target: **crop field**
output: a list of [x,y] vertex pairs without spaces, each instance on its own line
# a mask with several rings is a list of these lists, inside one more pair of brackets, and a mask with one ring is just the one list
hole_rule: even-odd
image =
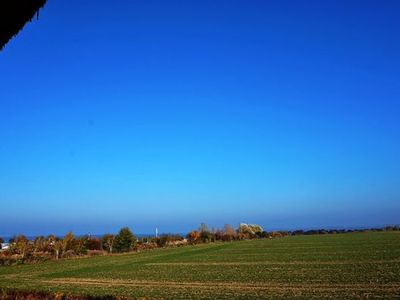
[[39,264],[0,267],[0,289],[15,289],[97,295],[115,295],[136,298],[167,298],[171,299],[204,298],[242,299],[279,298],[347,298],[400,298],[400,232],[370,232],[332,235],[298,236],[269,240],[268,239],[197,245],[178,248],[160,249],[147,252],[52,261]]

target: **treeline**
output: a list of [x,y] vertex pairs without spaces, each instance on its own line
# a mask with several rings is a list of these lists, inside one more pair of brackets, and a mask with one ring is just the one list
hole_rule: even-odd
[[386,226],[382,228],[377,228],[355,229],[328,229],[330,230],[324,229],[302,230],[288,231],[289,236],[290,235],[310,235],[331,234],[351,233],[358,232],[372,232],[393,231],[400,231],[400,226]]
[[261,238],[276,238],[288,236],[303,235],[333,234],[360,232],[383,231],[400,231],[400,226],[388,226],[381,228],[357,229],[328,229],[299,230],[289,231],[282,230],[276,231],[264,231],[260,225],[254,224],[249,224],[241,223],[237,229],[233,229],[231,225],[227,224],[221,229],[214,230],[214,229],[209,230],[203,222],[199,228],[188,233],[187,238],[190,243],[202,243],[218,241],[228,241]]
[[[137,240],[129,228],[125,227],[120,230],[118,234],[106,234],[100,238],[87,235],[77,237],[71,232],[67,233],[62,239],[54,235],[50,235],[46,237],[38,236],[32,240],[28,240],[24,235],[13,236],[10,240],[6,249],[1,249],[0,256],[0,265],[17,263],[36,262],[51,259],[56,259],[88,255],[103,255],[109,253],[120,253],[134,250]],[[0,238],[0,242],[4,241]]]
[[277,232],[268,232],[264,231],[260,225],[254,224],[249,224],[241,223],[236,230],[231,225],[227,224],[221,229],[215,229],[213,228],[209,229],[205,223],[201,223],[198,229],[192,231],[187,234],[187,239],[189,243],[205,243],[219,241],[228,241],[261,238],[276,237],[284,235]]
[[[67,233],[64,237],[60,238],[54,235],[45,236],[38,236],[29,241],[24,235],[15,236],[10,239],[6,249],[0,250],[0,265],[4,265],[39,262],[51,259],[69,258],[79,256],[86,256],[105,255],[114,253],[135,252],[164,247],[176,247],[190,244],[205,243],[219,241],[229,241],[245,239],[282,236],[282,234],[274,233],[267,234],[260,225],[240,224],[236,230],[230,225],[226,225],[221,229],[208,229],[207,225],[202,223],[197,230],[193,230],[185,237],[175,234],[164,234],[157,237],[145,237],[138,239],[133,234],[130,229],[126,227],[121,229],[117,235],[105,234],[100,238],[87,235],[83,236],[76,236],[71,232]],[[1,238],[0,242],[5,242]]]
[[206,224],[202,223],[197,229],[189,232],[185,237],[175,234],[166,234],[156,237],[145,237],[137,239],[130,229],[126,227],[122,228],[117,234],[106,234],[99,238],[87,235],[81,236],[76,236],[71,232],[67,233],[64,237],[60,238],[53,235],[45,236],[38,236],[29,241],[24,235],[20,235],[12,237],[6,247],[1,250],[1,244],[5,242],[0,237],[0,265],[4,265],[39,262],[44,260],[66,258],[81,256],[105,255],[115,253],[136,252],[164,247],[175,247],[194,244],[215,242],[219,241],[224,242],[239,240],[266,238],[270,239],[298,235],[333,234],[372,231],[400,231],[400,226],[387,226],[383,228],[358,229],[354,230],[334,229],[327,230],[323,229],[315,230],[275,231],[264,231],[260,225],[241,223],[236,229],[227,224],[221,229],[209,228]]

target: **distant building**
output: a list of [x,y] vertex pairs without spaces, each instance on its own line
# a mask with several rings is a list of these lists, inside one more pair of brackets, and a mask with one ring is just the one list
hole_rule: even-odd
[[9,243],[1,243],[1,247],[0,251],[8,250],[9,248]]

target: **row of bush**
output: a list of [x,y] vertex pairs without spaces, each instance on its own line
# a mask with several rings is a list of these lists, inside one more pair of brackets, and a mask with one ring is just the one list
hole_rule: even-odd
[[349,233],[358,232],[372,232],[393,231],[400,231],[400,226],[385,226],[387,227],[380,228],[376,228],[356,229],[332,229],[326,230],[328,229],[308,230],[300,230],[291,231],[287,232],[291,235],[308,235],[329,234]]
[[62,239],[54,235],[45,236],[39,236],[29,241],[24,235],[13,236],[9,241],[9,248],[0,251],[0,265],[6,265],[38,262],[50,259],[68,258],[78,256],[86,256],[101,255],[134,251],[140,251],[163,247],[174,247],[205,242],[224,241],[229,241],[242,239],[268,237],[259,225],[254,225],[242,224],[235,230],[231,225],[225,225],[224,228],[215,230],[213,229],[209,230],[203,222],[197,230],[192,231],[185,237],[174,234],[166,234],[155,237],[144,237],[140,239],[136,238],[129,228],[126,227],[121,229],[117,235],[105,234],[100,238],[87,235],[77,237],[71,232],[67,233]]
[[[67,233],[62,239],[54,235],[50,235],[46,237],[40,236],[36,237],[32,240],[28,240],[24,235],[15,236],[10,239],[8,249],[0,250],[0,265],[8,265],[26,263],[35,263],[51,259],[68,258],[78,256],[85,256],[104,255],[114,253],[118,253],[149,250],[162,247],[175,247],[190,244],[207,243],[219,241],[226,242],[237,240],[264,238],[277,238],[293,235],[329,234],[359,232],[364,231],[400,231],[400,226],[389,226],[382,228],[377,228],[353,230],[334,229],[328,230],[321,229],[317,230],[274,231],[266,232],[260,225],[241,223],[236,230],[231,225],[227,224],[222,229],[209,229],[206,224],[202,223],[199,228],[188,233],[185,238],[180,235],[172,234],[166,234],[156,237],[145,237],[138,239],[133,234],[130,229],[126,227],[121,229],[117,235],[105,234],[100,238],[87,235],[78,237],[74,236],[72,232]],[[4,242],[0,237],[0,243]]]
[[67,233],[62,239],[54,235],[50,235],[46,237],[40,236],[36,237],[32,240],[28,240],[24,235],[13,236],[9,241],[9,245],[8,249],[3,249],[0,253],[0,264],[7,264],[42,261],[48,259],[54,259],[65,258],[83,255],[98,255],[106,253],[117,253],[131,251],[137,241],[135,237],[129,229],[126,227],[121,229],[117,235],[107,234],[100,238],[89,236],[88,235],[77,237],[71,232]]
[[199,229],[191,231],[187,236],[190,243],[201,243],[219,241],[227,241],[260,238],[276,238],[288,236],[301,235],[335,234],[344,233],[379,231],[400,231],[400,226],[388,226],[381,228],[355,229],[322,229],[286,231],[264,231],[261,226],[254,224],[249,224],[241,223],[236,230],[229,225],[225,225],[223,229],[214,230],[214,229],[209,230],[205,224],[200,225]]

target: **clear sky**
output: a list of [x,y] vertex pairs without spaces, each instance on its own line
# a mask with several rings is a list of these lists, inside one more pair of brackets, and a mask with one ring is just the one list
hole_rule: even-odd
[[68,1],[48,0],[38,20],[31,21],[0,53],[0,235],[64,233],[69,230],[79,233],[114,232],[126,224],[136,233],[152,232],[156,226],[163,232],[186,232],[204,221],[211,226],[236,225],[240,222],[260,223],[266,230],[319,227],[371,226],[400,223],[400,1],[394,1],[101,1]]

